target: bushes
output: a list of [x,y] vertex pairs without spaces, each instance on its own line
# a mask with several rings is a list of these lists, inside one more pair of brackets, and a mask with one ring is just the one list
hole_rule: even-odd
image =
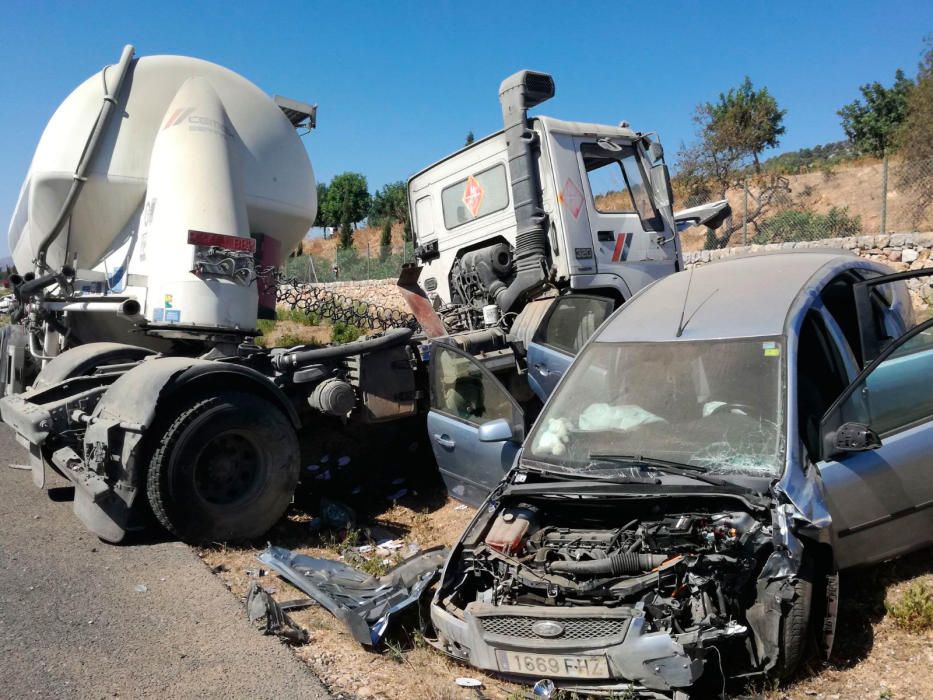
[[806,241],[853,236],[858,234],[862,231],[861,216],[850,216],[846,207],[833,207],[825,216],[808,209],[787,209],[772,217],[761,224],[752,242],[758,244],[777,243],[789,241]]
[[885,600],[885,607],[897,626],[910,632],[918,632],[933,628],[933,586],[922,580],[912,582],[895,600]]

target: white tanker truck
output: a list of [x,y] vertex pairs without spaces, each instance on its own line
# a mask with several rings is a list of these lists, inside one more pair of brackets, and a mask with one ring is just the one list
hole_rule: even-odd
[[[268,95],[228,69],[197,59],[167,56],[136,58],[127,46],[118,62],[85,81],[61,104],[42,135],[11,222],[10,244],[20,276],[12,281],[17,304],[0,340],[0,414],[30,452],[34,481],[40,488],[50,467],[75,483],[75,512],[90,530],[112,543],[145,524],[146,501],[162,526],[188,542],[259,537],[285,512],[298,482],[302,437],[319,430],[365,435],[377,424],[427,414],[433,449],[452,494],[475,504],[501,478],[532,414],[562,366],[610,310],[648,283],[681,267],[675,228],[682,222],[717,224],[729,211],[723,203],[673,216],[661,146],[649,137],[622,127],[527,119],[526,109],[554,94],[551,76],[523,71],[504,81],[500,93],[506,129],[420,172],[409,185],[419,256],[428,269],[427,294],[416,286],[419,268],[406,269],[400,282],[424,331],[402,328],[340,347],[263,349],[252,343],[257,317],[274,317],[275,292],[256,282],[261,272],[279,267],[316,218],[316,189],[312,168],[296,130],[315,127],[315,107]],[[588,173],[610,164],[621,169],[633,207],[605,213]],[[507,416],[511,431],[480,429]],[[536,380],[526,363],[553,365]]]

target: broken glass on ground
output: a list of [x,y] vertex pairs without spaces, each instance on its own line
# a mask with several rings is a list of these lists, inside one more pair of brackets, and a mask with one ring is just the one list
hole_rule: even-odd
[[336,561],[308,556],[280,547],[270,546],[258,556],[259,560],[313,599],[343,622],[357,641],[366,646],[376,647],[381,641],[392,617],[416,604],[438,575],[450,551],[443,547],[432,548],[402,562],[378,578]]

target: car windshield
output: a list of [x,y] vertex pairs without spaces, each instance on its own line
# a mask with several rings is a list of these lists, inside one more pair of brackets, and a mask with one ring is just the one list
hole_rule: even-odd
[[781,473],[784,456],[783,403],[780,338],[766,338],[660,343],[591,343],[581,354],[538,419],[526,445],[524,458],[536,461],[549,470],[589,476],[610,474],[613,469],[632,469],[605,457],[622,455],[691,465],[712,473],[775,476]]

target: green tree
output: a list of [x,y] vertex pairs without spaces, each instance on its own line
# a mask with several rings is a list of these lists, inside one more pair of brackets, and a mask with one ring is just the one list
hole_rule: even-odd
[[914,83],[907,78],[902,70],[897,69],[892,87],[887,88],[877,82],[860,86],[863,100],[858,99],[844,106],[838,111],[845,133],[861,153],[868,154],[881,158],[896,146],[895,136],[907,117],[909,95]]
[[682,148],[679,154],[679,168],[676,185],[682,196],[693,203],[714,198],[725,199],[730,189],[750,187],[749,206],[743,218],[734,216],[716,231],[708,231],[706,248],[726,248],[735,231],[750,226],[754,228],[770,209],[786,198],[789,191],[788,180],[777,172],[762,173],[760,156],[766,149],[776,147],[785,129],[782,122],[787,111],[781,109],[765,87],[756,90],[747,76],[740,86],[720,95],[718,101],[703,103],[697,107],[694,119],[697,129],[697,140],[692,146]]
[[353,240],[353,230],[350,221],[345,221],[340,225],[339,234],[339,246],[343,249],[351,249]]
[[471,129],[467,134],[465,138],[465,145],[468,146],[474,143],[475,139],[475,138],[473,133]]
[[898,186],[903,188],[913,195],[911,204],[916,223],[923,223],[922,218],[933,210],[933,35],[927,39],[927,48],[919,68],[915,86],[907,99],[907,115],[897,135],[897,142],[904,161],[898,168]]
[[324,227],[333,226],[334,222],[327,220],[325,213],[325,202],[327,198],[328,187],[324,182],[319,182],[317,185],[317,210],[316,217],[313,224],[314,227]]
[[717,150],[736,154],[740,159],[751,157],[756,173],[760,173],[760,155],[765,149],[777,147],[779,138],[786,131],[782,123],[787,111],[779,109],[775,99],[766,87],[756,90],[747,75],[739,88],[732,88],[726,93],[720,93],[718,102],[707,102],[699,107],[699,116],[706,138],[710,140]]
[[388,184],[374,194],[369,213],[369,223],[380,225],[387,221],[403,223],[409,219],[407,188],[404,181],[398,181]]
[[[366,217],[370,209],[371,198],[368,191],[366,178],[362,174],[353,172],[345,172],[334,177],[327,187],[323,207],[323,221],[332,226],[340,225],[342,229],[345,223],[349,228]],[[343,235],[341,230],[341,240]]]
[[390,219],[386,219],[383,223],[380,238],[380,259],[384,259],[389,255],[392,241],[392,222]]

